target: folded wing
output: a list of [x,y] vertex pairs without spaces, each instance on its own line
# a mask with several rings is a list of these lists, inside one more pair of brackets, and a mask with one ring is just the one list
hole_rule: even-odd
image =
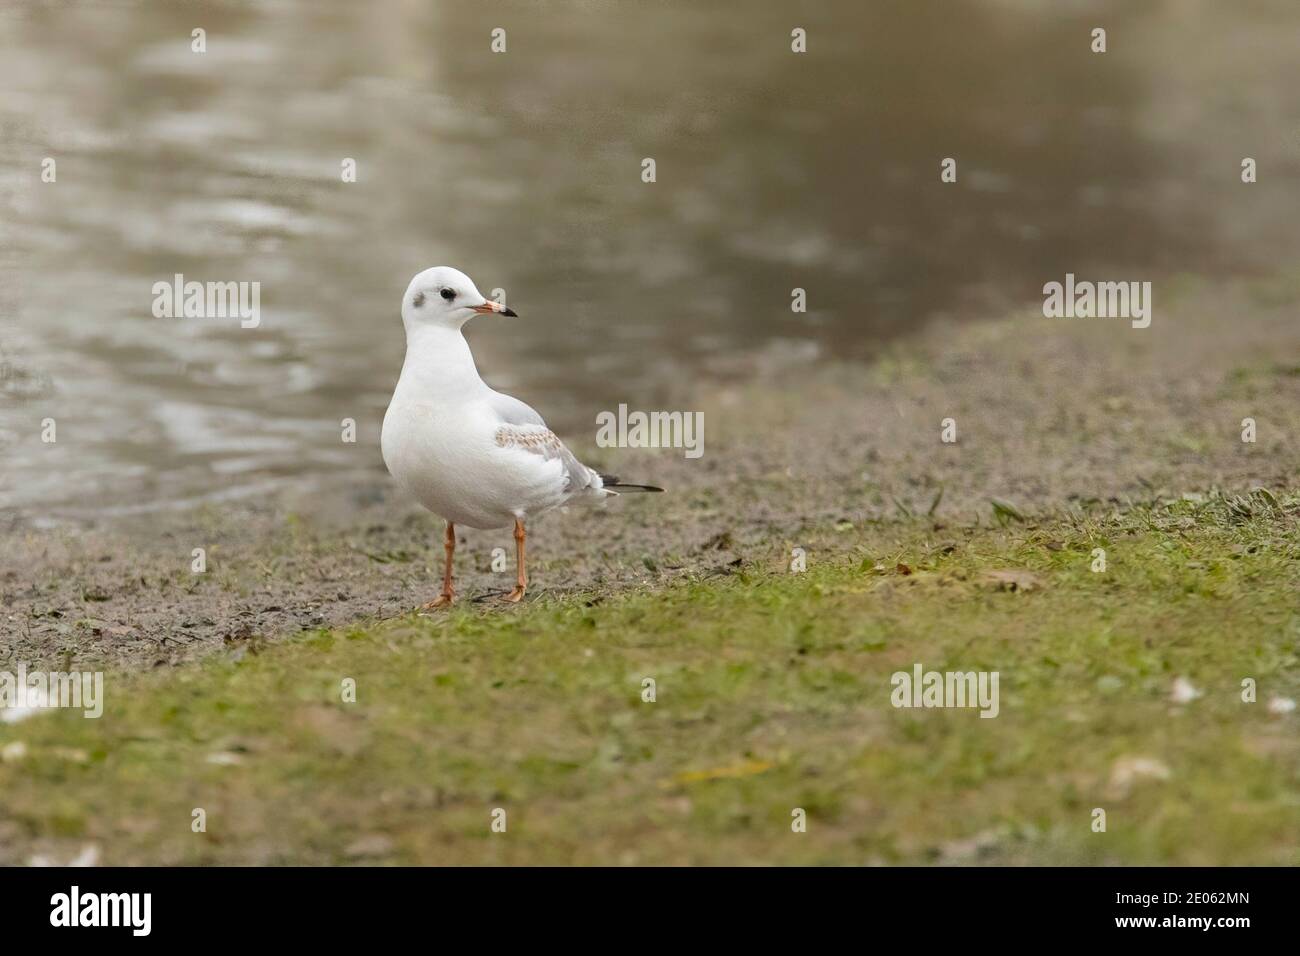
[[520,449],[548,460],[557,459],[562,464],[566,493],[577,494],[586,491],[599,491],[602,487],[602,480],[599,474],[581,463],[553,432],[545,424],[541,416],[527,404],[510,396],[493,391],[490,400],[501,421],[494,437],[499,447]]

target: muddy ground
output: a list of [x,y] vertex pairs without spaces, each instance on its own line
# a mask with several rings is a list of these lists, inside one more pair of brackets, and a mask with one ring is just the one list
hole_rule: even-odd
[[[594,435],[563,435],[592,465],[670,489],[666,495],[625,497],[603,508],[573,508],[532,523],[529,602],[580,590],[598,598],[619,589],[651,587],[679,575],[725,573],[746,562],[778,562],[800,543],[834,548],[834,526],[928,515],[940,528],[998,521],[992,501],[1002,501],[1001,519],[1206,491],[1294,488],[1300,454],[1294,411],[1300,398],[1300,273],[1219,283],[1176,276],[1155,282],[1153,325],[1139,331],[1121,319],[1046,319],[1036,305],[1009,315],[923,330],[866,365],[828,363],[772,352],[749,364],[745,384],[734,385],[734,366],[691,387],[705,416],[705,456],[687,461],[679,450],[594,449]],[[363,480],[322,478],[318,484],[205,507],[47,527],[30,514],[0,517],[0,664],[20,661],[85,665],[167,666],[213,652],[233,652],[306,629],[399,615],[436,596],[442,556],[441,522],[404,497],[387,476],[375,448],[373,473]],[[510,533],[465,530],[460,537],[457,568],[461,597],[499,613],[528,613],[496,602],[513,573],[491,571],[494,547],[513,555]],[[206,549],[207,572],[190,570],[194,548]],[[955,420],[957,442],[941,441],[942,421]],[[1256,442],[1242,442],[1244,418],[1255,419]]]

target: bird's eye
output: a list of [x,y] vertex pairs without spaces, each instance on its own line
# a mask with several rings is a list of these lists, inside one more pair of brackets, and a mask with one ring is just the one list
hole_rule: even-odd
[[456,293],[452,290],[448,288],[443,288],[440,293],[443,299],[449,301],[455,298]]

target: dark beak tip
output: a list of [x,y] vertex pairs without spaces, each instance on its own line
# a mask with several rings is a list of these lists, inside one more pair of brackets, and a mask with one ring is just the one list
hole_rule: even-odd
[[505,308],[502,312],[502,315],[509,317],[517,317],[517,313],[513,309],[509,308]]

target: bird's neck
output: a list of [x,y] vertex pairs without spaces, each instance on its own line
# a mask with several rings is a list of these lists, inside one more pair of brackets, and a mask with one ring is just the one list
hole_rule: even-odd
[[435,399],[441,396],[463,396],[472,389],[483,386],[470,349],[460,329],[431,326],[421,326],[408,329],[406,355],[398,385],[398,391],[426,399]]

